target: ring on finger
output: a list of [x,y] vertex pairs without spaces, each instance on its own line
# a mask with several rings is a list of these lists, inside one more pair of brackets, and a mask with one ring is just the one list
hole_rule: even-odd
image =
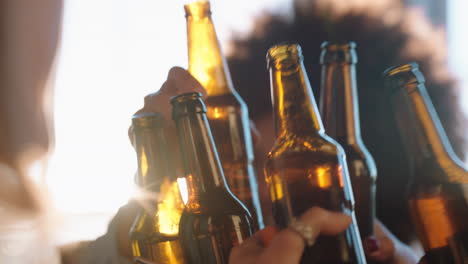
[[310,247],[314,245],[317,231],[312,226],[308,225],[303,222],[299,220],[294,220],[289,224],[289,228],[299,235],[305,241],[306,245]]

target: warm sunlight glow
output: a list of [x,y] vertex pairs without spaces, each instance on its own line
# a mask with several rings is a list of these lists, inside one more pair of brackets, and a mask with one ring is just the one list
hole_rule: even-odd
[[188,194],[187,183],[186,178],[182,177],[178,177],[177,180],[181,197],[184,204],[187,204],[188,200]]
[[284,188],[281,177],[278,173],[275,173],[271,176],[266,178],[267,185],[269,186],[270,194],[270,198],[273,200],[277,201],[281,200],[284,197],[283,186]]
[[225,110],[225,109],[218,107],[207,107],[207,117],[210,119],[219,119],[224,118],[222,119],[228,118],[228,114]]
[[174,235],[178,233],[179,226],[179,222],[183,208],[180,207],[181,203],[181,195],[179,191],[178,181],[171,182],[166,178],[161,187],[161,201],[159,201],[157,211],[159,222],[159,232],[163,234]]
[[315,170],[315,175],[317,179],[318,187],[323,188],[323,189],[328,188],[332,186],[332,176],[330,172],[330,167],[328,166],[323,166],[325,167],[320,167]]

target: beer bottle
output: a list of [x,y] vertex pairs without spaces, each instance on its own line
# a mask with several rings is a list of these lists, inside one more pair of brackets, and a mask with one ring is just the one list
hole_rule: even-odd
[[159,114],[149,113],[135,115],[132,119],[134,134],[134,140],[138,163],[137,183],[146,196],[141,202],[141,209],[130,231],[130,237],[133,253],[136,263],[146,263],[150,261],[154,263],[169,264],[186,264],[179,238],[179,222],[184,206],[181,198],[177,181],[172,164],[168,162],[167,158],[169,150],[163,130],[163,117]]
[[201,0],[193,2],[185,5],[185,10],[187,25],[189,71],[202,85],[206,89],[208,97],[205,101],[207,109],[207,115],[218,152],[228,184],[235,196],[241,200],[251,213],[259,228],[263,228],[263,220],[258,191],[258,187],[253,164],[254,159],[253,146],[249,123],[248,109],[245,103],[233,87],[228,67],[220,47],[211,17],[210,2]]
[[187,93],[175,97],[170,101],[173,105],[173,118],[176,124],[188,190],[188,199],[185,209],[182,214],[179,230],[180,237],[189,264],[215,264],[228,263],[230,250],[241,243],[247,238],[251,236],[254,230],[251,216],[245,207],[231,192],[227,185],[214,143],[206,115],[206,108],[199,93]]
[[410,63],[390,68],[384,73],[386,87],[393,104],[395,116],[403,141],[412,165],[412,178],[410,182],[408,197],[410,211],[418,236],[422,243],[426,254],[423,261],[428,264],[449,263],[467,263],[468,259],[468,203],[468,172],[454,153],[424,85],[425,80],[416,63]]
[[291,221],[313,206],[318,206],[328,210],[348,213],[353,219],[352,224],[344,233],[334,236],[320,236],[314,246],[306,248],[302,258],[301,263],[341,264],[346,263],[366,263],[353,210],[354,202],[348,174],[344,151],[335,141],[326,135],[324,130],[303,63],[302,52],[300,46],[296,44],[280,44],[269,49],[267,56],[267,63],[270,74],[272,98],[275,121],[276,139],[273,147],[267,158],[265,166],[265,172],[273,205],[273,215],[276,222],[280,227],[287,227]]
[[338,142],[345,150],[349,173],[355,200],[355,211],[360,233],[362,238],[368,237],[373,234],[373,223],[375,216],[375,195],[377,170],[374,160],[365,146],[362,140],[360,132],[359,111],[356,82],[356,71],[357,55],[355,49],[356,44],[354,42],[344,43],[334,43],[324,42],[321,47],[322,51],[320,61],[322,66],[321,81],[320,109],[325,130],[327,134]]

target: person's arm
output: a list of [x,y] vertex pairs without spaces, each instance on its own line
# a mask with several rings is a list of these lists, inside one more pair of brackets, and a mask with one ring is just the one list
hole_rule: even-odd
[[99,264],[103,263],[110,264],[133,264],[129,236],[129,231],[138,210],[138,205],[135,201],[131,201],[124,206],[121,207],[109,224],[106,234],[93,241],[82,241],[60,247],[62,264]]

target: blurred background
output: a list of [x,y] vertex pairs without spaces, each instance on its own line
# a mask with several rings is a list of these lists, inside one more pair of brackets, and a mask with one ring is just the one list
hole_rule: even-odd
[[[143,105],[143,96],[156,91],[165,79],[169,68],[174,65],[186,67],[187,63],[185,19],[182,5],[184,1],[140,0],[66,0],[64,5],[63,32],[56,64],[56,72],[54,87],[53,112],[55,127],[55,146],[49,157],[48,167],[34,166],[30,172],[36,180],[45,182],[50,192],[53,204],[63,217],[57,230],[57,243],[64,243],[95,238],[105,232],[108,222],[117,211],[135,192],[133,177],[136,170],[136,158],[127,136],[131,115]],[[468,67],[464,67],[468,59],[468,33],[466,35],[468,0],[406,0],[407,8],[416,8],[426,15],[447,36],[450,68],[465,88],[460,95],[466,114],[468,110]],[[287,16],[292,9],[291,0],[238,0],[234,1],[212,1],[213,17],[222,46],[229,52],[228,42],[233,34],[247,34],[253,27],[253,17],[265,11],[271,11]]]

